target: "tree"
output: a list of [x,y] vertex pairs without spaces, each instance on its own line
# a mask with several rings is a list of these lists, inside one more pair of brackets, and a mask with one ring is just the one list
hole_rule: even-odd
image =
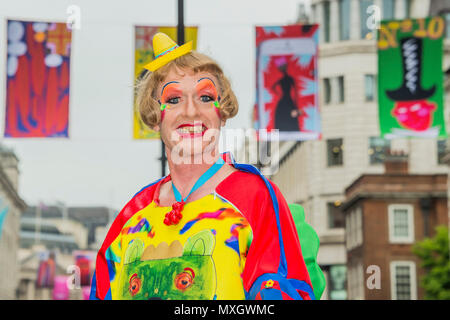
[[449,228],[444,225],[436,227],[436,235],[432,238],[426,238],[413,246],[413,253],[419,257],[422,261],[421,266],[425,269],[427,273],[421,280],[421,284],[425,291],[425,299],[438,300],[450,300],[450,277],[449,234]]

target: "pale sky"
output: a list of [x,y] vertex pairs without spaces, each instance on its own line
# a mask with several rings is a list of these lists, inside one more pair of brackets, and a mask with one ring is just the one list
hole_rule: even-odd
[[[132,140],[132,114],[134,63],[134,25],[177,25],[176,0],[83,1],[71,0],[15,0],[0,2],[0,57],[5,60],[0,65],[1,84],[0,89],[0,121],[1,143],[14,149],[20,161],[19,195],[31,206],[41,201],[49,205],[61,201],[70,206],[83,206],[104,205],[120,210],[140,188],[160,177],[160,140]],[[71,59],[71,70],[69,138],[31,138],[23,139],[3,138],[6,77],[6,19],[37,21],[65,22],[68,16],[67,9],[71,5],[78,5],[81,11],[81,28],[73,32]],[[198,26],[198,51],[208,54],[221,64],[232,85],[240,104],[239,114],[227,123],[227,128],[249,128],[251,109],[254,104],[255,91],[254,87],[255,53],[254,25],[285,25],[295,22],[298,14],[300,0],[185,0],[185,25]]]

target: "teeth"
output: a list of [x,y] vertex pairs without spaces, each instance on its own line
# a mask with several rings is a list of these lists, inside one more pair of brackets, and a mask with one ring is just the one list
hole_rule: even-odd
[[187,126],[185,127],[180,128],[177,130],[181,133],[202,133],[203,131],[203,126]]

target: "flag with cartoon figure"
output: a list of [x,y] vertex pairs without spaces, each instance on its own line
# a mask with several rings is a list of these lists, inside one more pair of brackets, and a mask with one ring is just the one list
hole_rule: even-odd
[[378,71],[379,119],[381,136],[385,138],[408,137],[446,137],[446,133],[443,108],[443,69],[442,64],[443,38],[445,23],[442,17],[437,16],[431,18],[409,19],[398,21],[381,21],[380,27],[378,31]]
[[[135,26],[135,80],[138,80],[143,77],[148,70],[144,69],[144,66],[151,62],[154,58],[152,43],[153,36],[159,32],[163,32],[176,41],[177,37],[177,27],[138,26]],[[159,133],[147,127],[142,121],[139,115],[136,104],[136,94],[134,97],[133,128],[133,139],[159,139]],[[193,41],[193,48],[195,51],[197,40],[197,27],[185,27],[185,42]]]
[[318,106],[317,73],[318,43],[318,25],[293,25],[289,26],[265,27],[256,27],[256,75],[258,128],[270,131],[278,128],[280,140],[302,140],[321,139],[321,126],[320,115]]
[[69,123],[69,99],[71,30],[65,23],[28,22],[30,21],[7,20],[7,67],[5,124],[4,137],[68,137]]

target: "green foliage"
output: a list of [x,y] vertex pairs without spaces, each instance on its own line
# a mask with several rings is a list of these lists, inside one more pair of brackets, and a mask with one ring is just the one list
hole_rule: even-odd
[[426,274],[421,280],[421,284],[425,291],[425,299],[438,300],[450,300],[450,281],[449,230],[447,226],[442,225],[437,227],[436,228],[436,235],[432,238],[427,238],[422,241],[416,243],[413,247],[413,253],[419,257],[422,261],[421,266],[426,269]]

